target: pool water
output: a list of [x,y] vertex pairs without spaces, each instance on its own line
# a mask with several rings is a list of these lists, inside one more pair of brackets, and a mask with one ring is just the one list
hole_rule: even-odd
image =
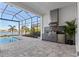
[[18,41],[17,40],[17,38],[13,37],[2,37],[4,38],[0,38],[0,44],[4,44],[14,42]]

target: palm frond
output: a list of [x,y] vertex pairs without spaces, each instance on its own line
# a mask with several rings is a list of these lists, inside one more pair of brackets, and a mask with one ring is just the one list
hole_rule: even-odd
[[15,26],[14,24],[13,29]]
[[13,26],[11,25],[7,25],[11,27]]
[[67,34],[71,37],[75,34],[76,24],[75,25],[75,20],[71,20],[73,21],[67,21],[65,26],[65,30],[66,34]]

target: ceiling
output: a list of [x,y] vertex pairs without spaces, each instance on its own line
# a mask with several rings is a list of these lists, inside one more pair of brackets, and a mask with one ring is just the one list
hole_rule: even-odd
[[58,8],[62,8],[62,7],[76,4],[76,2],[10,2],[10,4],[16,5],[16,6],[21,8],[25,10],[28,10],[35,13],[39,15],[43,15],[47,13],[48,11]]

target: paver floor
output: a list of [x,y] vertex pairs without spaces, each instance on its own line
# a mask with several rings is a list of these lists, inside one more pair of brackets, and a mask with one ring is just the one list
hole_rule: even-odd
[[19,36],[16,38],[22,39],[16,42],[11,43],[3,45],[0,45],[0,56],[3,57],[75,57],[76,55],[76,50],[74,45],[70,45],[55,43],[53,42],[43,41],[39,39],[33,38],[23,37]]

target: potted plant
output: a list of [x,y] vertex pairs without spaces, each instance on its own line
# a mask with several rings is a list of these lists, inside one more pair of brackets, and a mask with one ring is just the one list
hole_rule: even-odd
[[65,27],[66,40],[66,43],[72,45],[74,44],[75,38],[75,31],[76,27],[75,20],[71,20],[73,21],[67,21]]

